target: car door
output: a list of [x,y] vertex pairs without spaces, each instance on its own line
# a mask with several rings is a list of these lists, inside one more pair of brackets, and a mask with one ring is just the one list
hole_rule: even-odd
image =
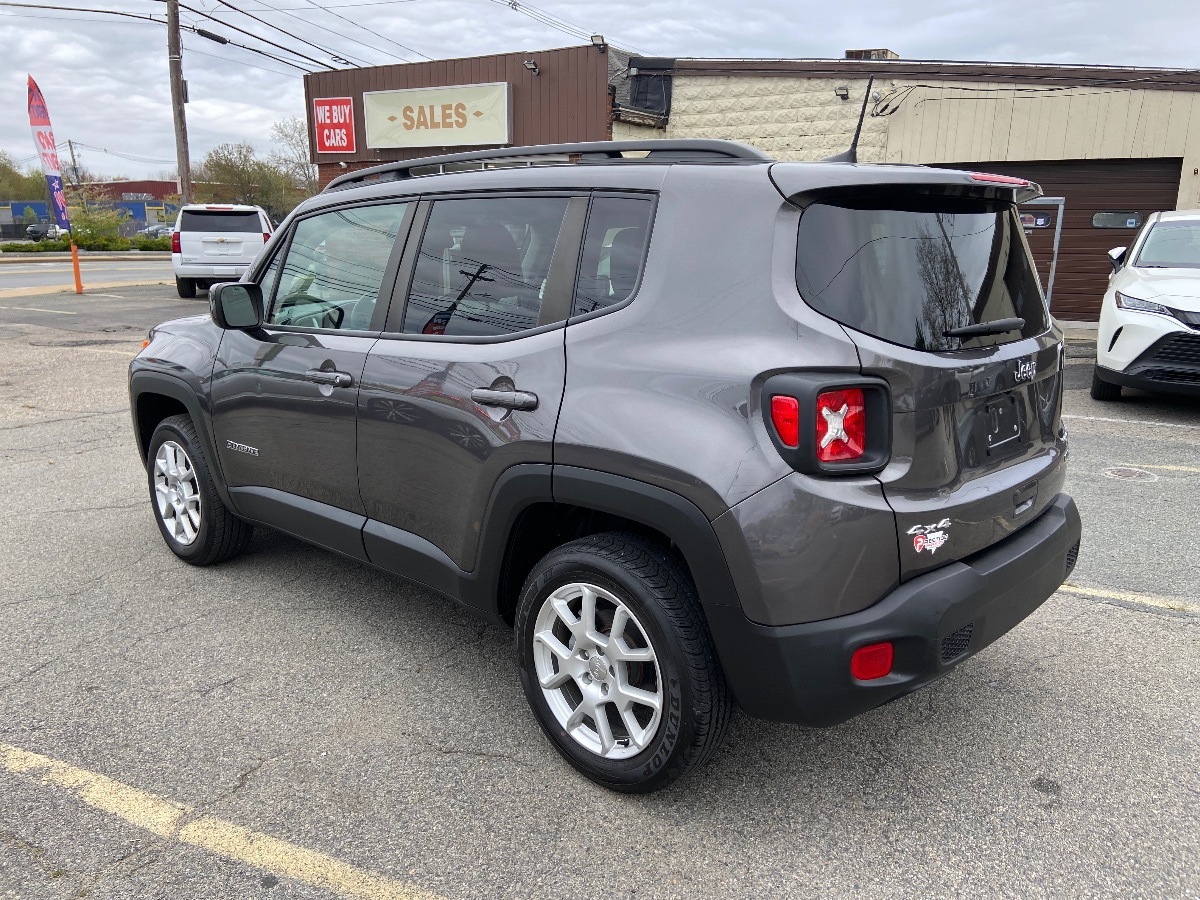
[[[369,354],[359,395],[359,485],[368,519],[363,539],[371,562],[440,587],[436,579],[474,570],[488,505],[502,476],[525,463],[545,464],[543,489],[548,500],[552,446],[565,376],[564,331],[588,201],[584,195],[458,196],[421,203],[385,333]],[[427,577],[411,570],[413,549],[437,570]]]
[[215,364],[211,390],[213,419],[223,473],[238,512],[334,549],[363,556],[358,531],[364,521],[356,470],[356,400],[365,360],[382,327],[387,305],[378,303],[381,289],[390,297],[411,204],[395,201],[320,210],[296,220],[285,244],[261,276],[265,314],[263,327],[253,331],[225,331]]

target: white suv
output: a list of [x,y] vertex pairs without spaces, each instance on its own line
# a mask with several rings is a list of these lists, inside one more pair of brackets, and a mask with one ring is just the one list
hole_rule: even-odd
[[1103,301],[1098,333],[1097,360],[1090,395],[1097,400],[1118,400],[1123,385],[1156,392],[1200,396],[1200,210],[1159,212],[1152,214],[1130,248],[1118,247],[1108,253],[1114,269]]
[[179,297],[195,298],[198,285],[206,287],[218,282],[238,280],[258,255],[271,235],[272,227],[266,212],[257,206],[221,204],[186,205],[180,209],[172,237],[172,261]]

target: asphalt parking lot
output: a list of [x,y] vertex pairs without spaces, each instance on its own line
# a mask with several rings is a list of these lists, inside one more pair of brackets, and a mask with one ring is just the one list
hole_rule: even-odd
[[[191,569],[169,553],[155,528],[130,430],[124,370],[150,324],[207,307],[150,286],[0,299],[0,782],[0,897],[267,897],[1200,897],[1200,531],[1200,402],[1132,394],[1116,405],[1090,401],[1087,345],[1072,346],[1066,406],[1073,447],[1068,487],[1084,514],[1084,547],[1070,583],[1014,632],[926,690],[826,731],[737,718],[726,746],[708,768],[655,796],[611,795],[574,773],[543,738],[517,684],[511,633],[472,619],[431,594],[278,534],[257,531],[249,554],[210,570]],[[1110,477],[1117,466],[1140,470],[1134,478]]]

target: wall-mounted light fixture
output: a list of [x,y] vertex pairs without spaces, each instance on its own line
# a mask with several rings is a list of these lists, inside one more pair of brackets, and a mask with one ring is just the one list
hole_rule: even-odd
[[849,93],[848,86],[840,85],[834,88],[834,92],[836,96],[843,100],[849,100]]
[[606,49],[607,45],[604,36],[600,34],[593,34],[590,39],[592,44],[596,47],[599,52],[603,53]]
[[540,70],[538,64],[533,60],[525,60],[522,65],[535,76],[540,74]]

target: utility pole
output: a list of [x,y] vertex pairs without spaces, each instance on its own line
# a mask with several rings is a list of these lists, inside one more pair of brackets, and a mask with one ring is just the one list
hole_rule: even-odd
[[182,71],[181,44],[178,0],[166,0],[170,82],[176,143],[178,176],[180,185],[180,204],[190,204],[192,199],[192,186],[185,112],[186,92]]
[[77,187],[80,182],[79,171],[76,159],[73,142],[70,138],[67,142],[72,165],[72,179]]

